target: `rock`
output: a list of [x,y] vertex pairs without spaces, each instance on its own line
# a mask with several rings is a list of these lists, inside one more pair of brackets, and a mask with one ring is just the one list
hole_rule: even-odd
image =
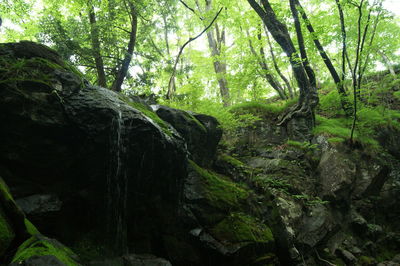
[[144,255],[134,254],[131,254],[123,256],[124,262],[124,266],[172,266],[170,262],[162,258],[158,258],[152,255],[142,254]]
[[153,255],[147,254],[128,254],[120,257],[113,258],[95,261],[90,262],[88,266],[172,266],[170,262],[162,258],[159,258]]
[[21,209],[23,210],[25,214],[32,215],[37,215],[60,211],[62,206],[62,202],[60,200],[57,195],[41,194],[36,194],[38,195],[33,195],[28,197],[22,198],[17,199],[16,202]]
[[[183,184],[186,174],[186,165],[187,153],[183,139],[154,113],[141,105],[107,89],[88,85],[77,71],[65,64],[55,52],[45,46],[28,42],[0,44],[1,63],[0,72],[0,118],[1,124],[7,124],[7,128],[0,131],[0,164],[10,171],[6,181],[19,198],[39,194],[49,194],[57,196],[63,204],[51,226],[43,226],[40,230],[70,242],[77,240],[85,232],[92,230],[100,230],[103,237],[107,239],[106,227],[113,231],[110,219],[121,219],[126,222],[138,216],[153,217],[153,221],[160,221],[159,214],[154,212],[154,206],[169,210],[171,215],[177,211]],[[154,226],[151,230],[151,234],[157,234],[155,229],[163,226]],[[19,72],[18,78],[11,75]],[[110,231],[109,236],[116,235]],[[141,221],[135,218],[135,223]]]
[[356,171],[356,167],[354,163],[349,159],[344,156],[335,150],[330,150],[322,154],[320,162],[318,168],[320,179],[321,188],[320,197],[323,199],[334,201],[348,201],[351,190],[351,186],[354,182]]
[[347,265],[355,265],[357,261],[357,258],[350,252],[346,250],[342,249],[339,249],[335,252],[337,252],[339,257],[341,257],[346,264]]
[[298,234],[297,239],[300,243],[308,245],[310,247],[315,247],[328,233],[332,232],[336,224],[327,207],[321,204],[316,204],[318,205],[311,206],[308,215],[303,217],[301,225],[298,230]]
[[222,131],[219,127],[218,121],[213,117],[201,114],[190,113],[185,111],[158,105],[153,106],[153,108],[156,112],[163,120],[169,123],[182,135],[186,142],[191,155],[191,159],[201,166],[206,167],[211,165],[215,158],[217,145],[222,135]]
[[16,262],[9,264],[9,266],[16,266],[20,265],[27,266],[66,266],[68,265],[62,262],[56,257],[52,255],[45,255],[43,256],[35,255],[25,260]]

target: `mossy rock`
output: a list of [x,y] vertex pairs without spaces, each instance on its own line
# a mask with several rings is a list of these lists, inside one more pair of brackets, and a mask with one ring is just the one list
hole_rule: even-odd
[[21,263],[26,260],[32,257],[37,256],[53,256],[57,258],[61,262],[69,266],[75,266],[80,265],[77,256],[68,248],[63,245],[57,241],[53,239],[48,238],[41,235],[33,236],[24,242],[18,249],[15,255],[12,260],[12,263]]
[[210,205],[221,210],[237,209],[243,204],[250,194],[249,190],[242,186],[233,182],[227,177],[222,176],[215,173],[209,170],[204,169],[200,167],[191,160],[189,163],[192,169],[197,173],[200,178],[201,188],[203,195],[207,201],[209,205]]
[[3,209],[0,205],[0,257],[4,255],[5,252],[8,248],[12,242],[15,236],[14,230],[13,229],[4,213]]
[[270,243],[275,241],[272,233],[269,227],[264,224],[254,217],[248,215],[243,213],[232,213],[219,223],[213,228],[211,230],[212,235],[217,239],[221,241],[228,241],[232,243],[245,242]]

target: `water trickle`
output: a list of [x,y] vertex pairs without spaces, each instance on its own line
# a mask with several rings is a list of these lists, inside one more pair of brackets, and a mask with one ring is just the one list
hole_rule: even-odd
[[126,165],[127,159],[126,141],[127,139],[126,134],[127,134],[122,113],[118,104],[116,112],[116,116],[112,119],[112,125],[110,135],[110,155],[109,170],[107,176],[107,228],[108,241],[109,246],[117,256],[127,253],[127,228],[126,215],[127,193],[127,169]]

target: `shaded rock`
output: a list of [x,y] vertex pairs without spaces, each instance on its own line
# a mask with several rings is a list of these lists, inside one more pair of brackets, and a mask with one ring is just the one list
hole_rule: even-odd
[[336,224],[327,207],[321,204],[316,205],[311,207],[309,211],[308,215],[304,216],[302,223],[298,231],[299,235],[297,237],[298,241],[307,245],[311,247],[315,247],[329,232],[331,232],[335,225]]
[[319,164],[318,169],[320,176],[321,191],[320,194],[321,198],[330,200],[334,201],[349,200],[349,196],[351,191],[351,186],[355,178],[356,168],[355,164],[341,154],[335,150],[330,150],[324,153],[323,153]]
[[350,252],[346,250],[340,249],[339,249],[335,252],[337,252],[339,257],[341,257],[346,264],[347,265],[355,265],[357,261],[357,258]]
[[[107,238],[107,231],[118,230],[122,236],[127,229],[123,224],[137,216],[144,217],[161,222],[154,206],[163,206],[170,211],[169,216],[177,212],[184,179],[186,175],[186,163],[187,153],[183,139],[166,123],[153,112],[128,100],[124,97],[107,89],[91,86],[81,78],[79,73],[63,62],[59,56],[44,46],[32,43],[20,43],[0,44],[0,78],[0,118],[1,124],[7,124],[7,128],[0,131],[0,164],[10,170],[6,181],[16,194],[17,198],[38,194],[47,194],[56,195],[63,203],[59,212],[50,225],[39,228],[44,233],[53,235],[67,242],[75,242],[83,233],[93,230],[99,230],[103,233],[98,235]],[[162,227],[154,222],[149,234],[159,234]],[[110,219],[122,221],[117,228]],[[115,232],[108,232],[109,237],[115,236]],[[18,77],[13,77],[14,73],[19,73]],[[135,228],[141,227],[135,223]]]
[[213,162],[215,158],[217,145],[222,135],[222,131],[219,127],[218,121],[214,118],[210,116],[191,113],[181,110],[159,105],[156,105],[152,108],[156,111],[157,115],[170,124],[182,135],[186,142],[191,155],[191,159],[203,167],[210,166]]
[[17,199],[16,202],[21,209],[28,215],[43,214],[51,212],[55,212],[60,211],[62,206],[62,202],[60,200],[57,195],[41,194],[37,195],[33,195],[28,197],[22,198]]
[[67,266],[67,264],[66,264],[61,261],[56,257],[52,255],[45,255],[43,256],[35,255],[25,260],[16,262],[9,264],[9,266],[16,266],[20,265],[29,266]]
[[156,256],[150,255],[128,254],[130,255],[127,255],[123,256],[123,261],[124,259],[125,266],[172,266],[170,262],[162,258],[157,258]]

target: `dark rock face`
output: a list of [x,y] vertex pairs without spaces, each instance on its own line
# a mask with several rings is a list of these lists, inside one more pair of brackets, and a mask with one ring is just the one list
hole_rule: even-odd
[[[186,172],[186,152],[183,141],[173,130],[169,131],[133,107],[117,94],[106,89],[90,86],[51,50],[43,46],[28,42],[14,44],[0,44],[1,63],[0,68],[0,119],[5,126],[0,133],[0,164],[6,180],[16,198],[26,197],[36,194],[54,194],[60,199],[62,206],[58,212],[55,230],[47,233],[73,241],[76,236],[97,226],[104,227],[108,216],[107,212],[119,208],[124,209],[122,220],[132,220],[137,215],[136,210],[159,204],[168,204],[175,207],[176,211]],[[145,211],[139,215],[154,216],[153,212]],[[109,199],[110,193],[115,197]]]
[[330,144],[324,136],[316,136],[314,140],[315,146],[307,143],[284,143],[285,131],[273,137],[277,142],[269,140],[264,143],[258,141],[264,135],[262,128],[243,129],[237,144],[244,144],[241,149],[234,149],[235,159],[223,154],[217,161],[218,170],[232,177],[235,181],[244,182],[259,195],[258,201],[263,202],[268,209],[263,214],[273,233],[281,265],[300,265],[304,262],[308,265],[322,265],[323,260],[345,265],[373,265],[379,261],[385,260],[389,263],[398,252],[400,236],[398,210],[394,203],[399,197],[399,165],[393,152],[370,155],[362,150],[352,150],[345,146]]
[[17,262],[9,264],[9,266],[16,266],[20,265],[29,266],[41,266],[45,265],[60,266],[68,266],[62,262],[54,256],[52,255],[48,255],[40,256],[36,255],[31,257],[26,260],[21,262]]
[[183,137],[187,144],[188,149],[191,155],[191,159],[200,165],[207,167],[211,166],[215,158],[217,145],[220,140],[222,135],[222,131],[219,127],[218,121],[213,117],[206,115],[192,113],[164,106],[155,105],[153,107],[159,117],[171,124]]

